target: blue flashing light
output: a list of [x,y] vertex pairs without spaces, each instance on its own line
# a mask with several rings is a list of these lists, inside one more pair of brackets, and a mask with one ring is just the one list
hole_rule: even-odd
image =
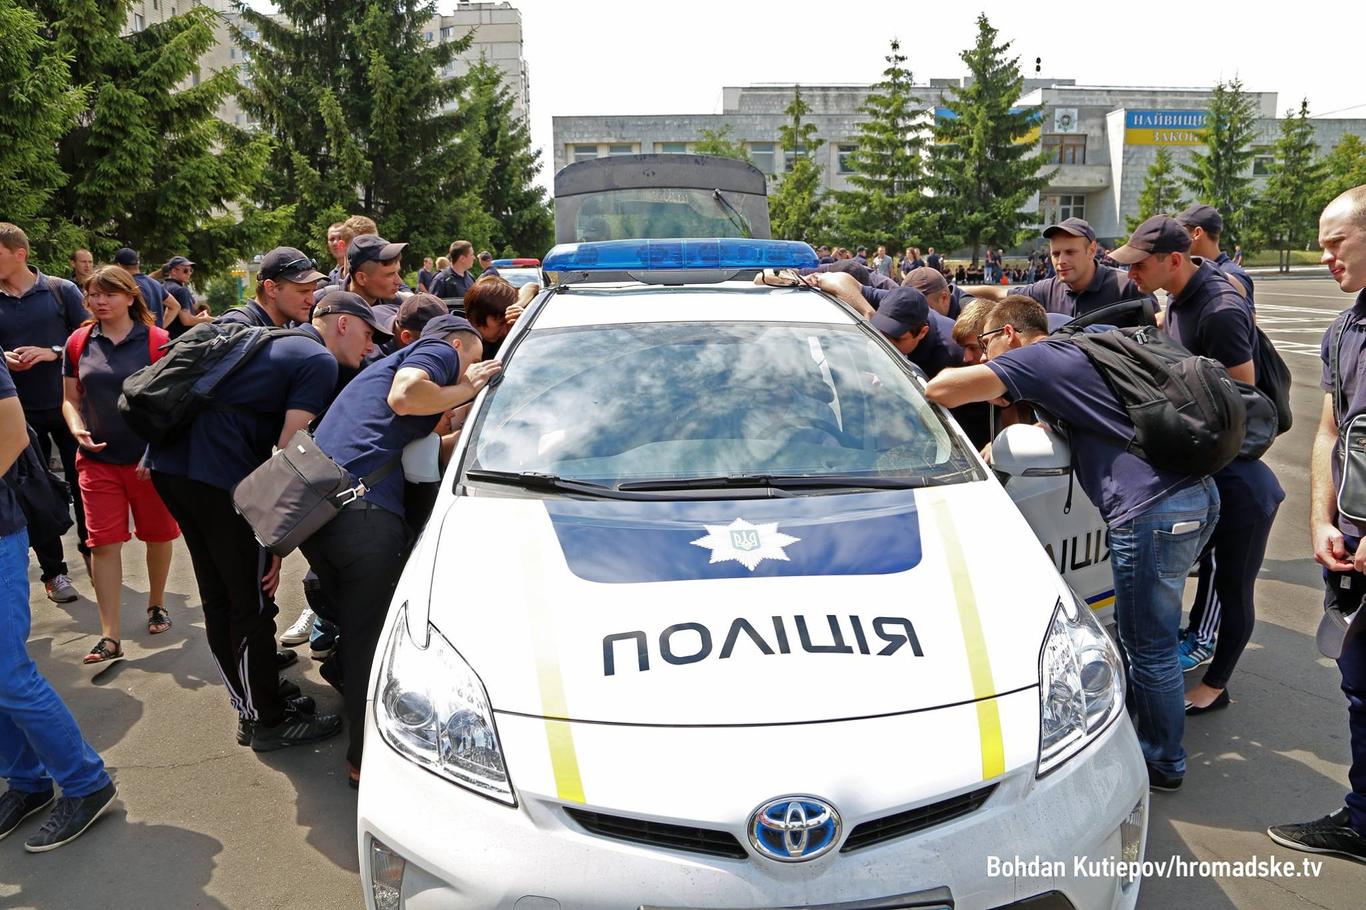
[[796,241],[739,239],[718,239],[670,239],[622,240],[561,244],[554,247],[544,258],[542,268],[547,272],[629,272],[679,270],[811,269],[818,265],[817,255],[808,243]]

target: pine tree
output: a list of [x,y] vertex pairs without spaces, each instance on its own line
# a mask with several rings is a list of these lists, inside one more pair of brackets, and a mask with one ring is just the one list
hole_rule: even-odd
[[921,100],[912,94],[912,73],[904,67],[907,59],[900,51],[900,43],[893,39],[881,80],[872,87],[859,111],[867,116],[858,129],[856,149],[848,156],[853,172],[848,179],[856,189],[836,192],[839,233],[850,245],[873,240],[887,243],[889,249],[901,249],[909,238],[921,238],[932,223],[924,195],[925,175],[922,154],[928,114],[921,108]]
[[1250,167],[1254,153],[1251,145],[1257,112],[1254,102],[1243,90],[1241,80],[1217,83],[1206,116],[1206,151],[1196,154],[1192,163],[1182,166],[1186,175],[1185,184],[1196,200],[1214,206],[1224,219],[1222,237],[1225,247],[1240,243],[1250,215],[1250,205],[1254,196]]
[[459,140],[468,118],[458,104],[470,80],[465,76],[443,78],[455,56],[469,49],[472,33],[456,41],[427,44],[424,27],[436,11],[433,0],[324,0],[277,0],[278,19],[239,4],[242,21],[233,31],[237,43],[250,51],[249,82],[239,96],[243,107],[278,144],[271,161],[272,179],[266,197],[299,200],[290,225],[294,237],[305,237],[321,255],[327,223],[351,213],[374,217],[384,237],[410,243],[410,257],[417,259],[426,251],[442,251],[456,238],[488,243],[490,216],[479,208],[482,169],[477,147]]
[[29,5],[38,14],[44,34],[52,35],[52,59],[64,61],[71,85],[86,87],[85,102],[57,140],[58,164],[66,178],[47,206],[54,223],[70,223],[72,230],[34,237],[37,261],[63,267],[75,242],[89,247],[99,260],[125,244],[137,247],[149,264],[175,253],[189,254],[207,274],[252,251],[278,228],[279,214],[273,207],[246,206],[238,216],[229,214],[246,201],[253,186],[263,175],[270,146],[268,135],[250,136],[216,118],[221,103],[236,87],[235,74],[227,70],[199,79],[199,60],[214,44],[215,12],[199,6],[133,34],[121,36],[131,0],[36,0]]
[[469,142],[479,149],[482,168],[479,210],[490,216],[489,237],[484,246],[508,256],[541,256],[554,243],[554,222],[544,191],[534,181],[542,167],[539,151],[532,148],[528,125],[514,112],[512,92],[504,84],[502,71],[482,57],[468,72],[469,90],[463,105],[466,109],[467,125],[462,141]]
[[700,138],[693,143],[693,150],[695,154],[734,158],[750,162],[750,157],[742,141],[731,139],[732,126],[727,124],[715,131],[704,128],[700,130]]
[[1282,273],[1289,270],[1291,249],[1304,249],[1315,235],[1319,211],[1313,207],[1315,194],[1323,180],[1325,167],[1317,157],[1317,146],[1309,119],[1308,99],[1302,101],[1298,114],[1288,111],[1281,123],[1280,134],[1274,144],[1268,179],[1257,199],[1256,218],[1258,236],[1278,251],[1278,261]]
[[1323,180],[1313,199],[1312,206],[1315,213],[1320,213],[1336,197],[1347,190],[1357,186],[1366,185],[1366,145],[1360,137],[1354,134],[1346,134],[1321,161],[1323,168]]
[[42,21],[29,10],[19,7],[14,0],[0,0],[0,99],[0,135],[6,136],[0,150],[0,219],[21,225],[32,237],[75,249],[83,239],[70,223],[50,215],[53,195],[68,180],[57,160],[57,142],[85,104],[83,91],[71,85],[68,60],[60,56],[53,43],[41,34]]
[[1160,213],[1174,214],[1185,208],[1186,204],[1181,195],[1181,188],[1176,175],[1176,165],[1168,147],[1158,147],[1155,159],[1146,173],[1143,186],[1138,199],[1138,215],[1127,219],[1127,230],[1131,232],[1147,218]]
[[768,196],[772,235],[777,239],[810,240],[822,235],[829,227],[825,210],[826,194],[821,187],[821,172],[815,156],[825,141],[817,137],[817,126],[802,119],[810,110],[797,85],[792,99],[785,112],[791,121],[780,129],[780,144],[785,160],[791,155],[790,164],[777,182],[776,189]]
[[951,229],[971,251],[974,267],[983,244],[989,247],[1013,247],[1024,238],[1024,225],[1035,221],[1035,212],[1023,210],[1035,194],[1047,185],[1054,171],[1044,169],[1046,161],[1028,138],[1037,131],[1043,107],[1015,108],[1015,103],[1023,93],[1024,80],[1017,56],[1007,57],[1012,42],[997,43],[998,34],[984,14],[977,18],[978,33],[974,46],[960,53],[971,77],[966,87],[953,89],[943,102],[950,115],[936,118],[934,128],[935,144],[931,146],[930,171],[942,229]]

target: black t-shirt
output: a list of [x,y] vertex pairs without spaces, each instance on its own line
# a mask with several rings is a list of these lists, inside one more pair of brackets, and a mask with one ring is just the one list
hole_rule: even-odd
[[[174,279],[168,279],[163,283],[166,290],[179,304],[186,313],[194,314],[194,296],[185,285]],[[177,316],[167,327],[168,335],[173,339],[178,337],[188,330],[189,326],[184,325]]]

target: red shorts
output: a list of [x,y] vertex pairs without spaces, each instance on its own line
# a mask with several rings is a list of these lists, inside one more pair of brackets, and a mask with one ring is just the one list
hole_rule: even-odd
[[179,527],[149,480],[139,480],[135,473],[136,465],[115,465],[90,458],[78,451],[77,466],[80,493],[84,507],[88,534],[86,546],[95,547],[126,542],[130,539],[128,515],[131,509],[138,539],[151,543],[170,541],[180,537]]

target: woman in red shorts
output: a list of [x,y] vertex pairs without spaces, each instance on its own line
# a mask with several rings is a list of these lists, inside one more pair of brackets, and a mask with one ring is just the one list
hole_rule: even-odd
[[114,265],[97,269],[85,283],[85,303],[94,318],[73,333],[67,341],[63,362],[65,419],[79,445],[77,459],[80,494],[87,513],[88,544],[92,552],[92,574],[98,603],[102,638],[85,658],[85,663],[96,663],[122,657],[119,614],[122,583],[121,545],[130,539],[128,516],[131,509],[137,537],[146,544],[149,586],[148,633],[159,634],[172,626],[163,604],[173,542],[180,530],[151,483],[149,472],[141,463],[147,446],[128,426],[116,406],[124,378],[158,359],[169,335],[155,324],[137,285],[126,271]]

